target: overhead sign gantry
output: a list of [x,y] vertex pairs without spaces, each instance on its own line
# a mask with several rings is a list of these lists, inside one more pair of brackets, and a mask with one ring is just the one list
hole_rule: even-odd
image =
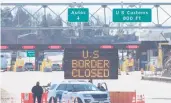
[[[15,26],[15,25],[11,27],[5,26],[1,27],[2,30],[36,30],[61,29],[78,29],[76,30],[81,29],[81,30],[88,29],[120,29],[118,28],[125,29],[170,29],[171,27],[170,23],[167,23],[171,17],[171,13],[170,11],[165,9],[164,6],[168,7],[171,3],[171,2],[165,3],[146,3],[142,2],[136,3],[123,3],[125,2],[117,3],[79,3],[73,2],[75,3],[2,3],[1,5],[2,7],[7,6],[13,6],[15,7],[10,10],[15,10],[15,8],[21,8],[28,12],[28,16],[29,15],[35,19],[35,13],[34,15],[29,12],[30,11],[24,8],[26,6],[37,6],[37,7],[41,6],[41,7],[36,13],[40,11],[42,8],[45,11],[48,9],[54,14],[57,16],[59,15],[54,12],[57,10],[61,10],[60,6],[68,6],[60,13],[60,16],[66,12],[67,9],[69,13],[65,14],[69,17],[67,20],[61,20],[68,26],[55,26],[41,27],[38,25],[34,26],[27,26],[27,27],[21,24],[17,24],[21,26]],[[95,14],[102,9],[103,9],[104,13],[99,14],[105,18],[101,21],[105,24],[100,26],[84,26],[82,27],[78,26],[76,27],[72,25],[67,25],[68,22],[88,22],[89,19],[93,18],[96,20]],[[123,23],[121,22],[136,22],[141,25],[135,25],[131,26],[127,25],[120,26],[116,25],[111,25],[112,23],[111,22],[107,23],[107,18],[111,21]],[[87,6],[101,6],[95,12],[91,12]],[[110,10],[112,15],[112,10],[113,12],[113,17],[111,17],[107,16],[106,10]],[[163,16],[163,13],[159,13],[160,10],[166,14],[166,19],[162,20],[159,18]],[[149,26],[140,24],[144,22],[150,22],[154,25]],[[124,14],[117,14],[116,16],[117,11],[124,12]],[[50,8],[50,6],[56,6],[55,9]],[[152,19],[152,14],[154,14],[153,16],[157,18]],[[120,6],[120,8],[116,8],[116,6]],[[44,15],[47,15],[46,12],[45,13],[44,11]],[[109,25],[107,26],[103,26],[105,25]],[[60,9],[56,9],[56,8],[58,8]],[[148,7],[151,6],[150,8]],[[130,12],[135,12],[133,13]]]

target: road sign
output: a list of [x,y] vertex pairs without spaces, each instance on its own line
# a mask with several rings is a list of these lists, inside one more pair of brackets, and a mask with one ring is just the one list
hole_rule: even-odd
[[35,57],[35,51],[31,50],[27,51],[27,57]]
[[151,22],[152,20],[152,13],[151,9],[146,9],[142,8],[144,9],[138,8],[140,9],[135,8],[137,9],[113,9],[113,22]]
[[89,20],[89,9],[87,8],[69,8],[68,11],[68,21],[71,22],[88,22]]
[[[104,45],[99,48],[103,48],[104,49],[91,48],[93,47],[93,45],[91,45],[92,47],[90,48],[65,48],[64,55],[64,60],[63,58],[64,66],[63,64],[64,75],[65,79],[118,79],[118,49],[114,48],[110,45]],[[97,64],[101,63],[100,64],[102,65],[95,65]],[[86,65],[83,64],[87,63],[86,64]],[[95,46],[94,44],[94,48]]]

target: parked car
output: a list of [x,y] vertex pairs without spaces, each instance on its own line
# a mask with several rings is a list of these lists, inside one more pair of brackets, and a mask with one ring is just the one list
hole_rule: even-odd
[[52,67],[52,71],[57,71],[61,70],[61,68],[59,64],[53,64]]
[[26,71],[33,71],[34,70],[34,66],[33,63],[28,63],[30,62],[26,63],[25,62],[24,69]]
[[64,81],[64,82],[57,84],[52,84],[49,90],[48,95],[48,103],[51,103],[53,101],[56,103],[64,103],[62,102],[69,103],[111,103],[110,100],[110,96],[108,90],[104,91],[100,91],[94,84],[88,82],[78,81]]

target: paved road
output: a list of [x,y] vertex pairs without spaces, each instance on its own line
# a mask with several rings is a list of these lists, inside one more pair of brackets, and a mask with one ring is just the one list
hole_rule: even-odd
[[[136,90],[139,94],[144,94],[146,98],[146,103],[171,103],[171,83],[166,83],[147,81],[142,81],[140,72],[135,72],[130,75],[125,75],[124,73],[121,77],[120,75],[118,80],[105,80],[105,81],[108,85],[109,90],[112,91],[132,91]],[[64,79],[63,76],[63,72],[44,73],[40,72],[26,72],[20,73],[6,72],[4,73],[0,73],[1,79],[2,79],[1,86],[3,88],[9,91],[15,95],[17,100],[19,101],[20,99],[20,93],[23,92],[30,92],[31,87],[37,82],[35,81],[40,81],[40,83],[44,85],[51,81],[61,81]],[[100,80],[95,80],[94,83],[97,84],[97,82],[100,82]]]

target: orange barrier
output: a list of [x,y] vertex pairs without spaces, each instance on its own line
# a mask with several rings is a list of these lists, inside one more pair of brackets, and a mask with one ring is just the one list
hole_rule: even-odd
[[48,94],[46,93],[45,92],[42,96],[42,103],[48,103],[47,96],[48,98]]
[[110,92],[110,95],[111,103],[136,103],[136,92]]
[[32,103],[32,100],[31,102],[32,98],[32,93],[21,93],[21,103]]
[[[33,103],[33,97],[32,93],[21,93],[21,103]],[[42,98],[42,102],[40,103],[48,103],[47,100],[47,93],[43,93]],[[37,102],[37,101],[36,100],[36,102]]]
[[[144,95],[137,95],[136,97],[136,92],[110,92],[110,97],[111,103],[145,103]],[[32,93],[21,93],[21,103],[33,103],[33,97]],[[42,96],[42,102],[40,103],[48,103],[47,98],[47,93],[44,93]],[[49,102],[53,103],[57,100],[53,99]],[[58,99],[57,102],[58,103]],[[69,101],[67,102],[69,103]]]

